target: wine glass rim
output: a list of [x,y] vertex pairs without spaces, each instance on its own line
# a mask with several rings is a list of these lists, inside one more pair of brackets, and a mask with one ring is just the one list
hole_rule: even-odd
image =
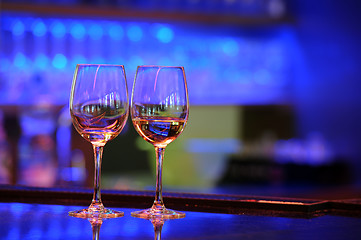
[[114,67],[124,67],[124,65],[112,64],[77,64],[77,66],[99,66]]
[[138,68],[182,68],[182,69],[185,67],[181,66],[173,66],[157,65],[139,65]]

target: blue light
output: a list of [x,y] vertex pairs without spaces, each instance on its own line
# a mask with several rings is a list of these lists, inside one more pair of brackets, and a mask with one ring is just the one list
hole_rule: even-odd
[[[195,26],[191,28],[178,24],[119,20],[101,20],[78,18],[73,19],[24,16],[17,17],[4,15],[2,21],[3,31],[10,34],[8,41],[4,42],[5,51],[0,53],[0,73],[5,74],[6,79],[10,79],[7,72],[9,68],[14,68],[19,71],[26,70],[40,73],[50,67],[54,70],[72,72],[76,64],[83,63],[116,63],[125,64],[128,68],[133,69],[142,64],[177,65],[184,65],[192,78],[199,78],[210,88],[205,91],[199,90],[204,88],[204,84],[196,84],[192,87],[194,103],[199,104],[207,103],[214,104],[220,103],[239,104],[266,101],[272,102],[277,100],[285,94],[284,89],[289,85],[290,65],[289,57],[299,50],[294,50],[298,43],[295,39],[293,31],[269,30],[264,34],[262,29],[243,33],[236,29],[230,28],[225,30],[221,27],[204,28]],[[55,94],[61,101],[66,101],[62,90]],[[51,50],[45,46],[48,33],[52,44]],[[146,40],[149,47],[144,50],[139,44]],[[34,44],[38,52],[34,52],[28,49],[29,44]],[[5,49],[9,45],[12,49]],[[157,49],[162,46],[167,48]]]
[[188,60],[188,56],[186,52],[186,47],[182,45],[177,45],[177,47],[176,45],[174,49],[173,52],[174,50],[175,59],[180,63],[186,63]]
[[279,54],[274,54],[269,57],[270,66],[269,67],[274,70],[276,71],[281,70],[284,68],[283,54],[282,56],[281,53]]
[[169,66],[174,65],[171,60],[167,57],[160,57],[158,60],[158,65],[165,66]]
[[75,24],[71,27],[71,31],[70,32],[72,36],[76,39],[80,39],[79,40],[84,38],[86,33],[85,27],[81,24],[77,23]]
[[23,56],[25,55],[21,53],[17,53],[14,59],[14,65],[19,68],[24,68],[26,66],[26,62],[27,60],[25,56]]
[[76,65],[79,64],[83,64],[87,62],[87,60],[84,56],[80,55],[75,55],[72,60],[72,64],[74,65],[73,67],[74,69]]
[[24,212],[29,211],[30,207],[31,209],[30,205],[22,203],[12,203],[9,208],[9,209],[13,215],[18,216],[22,214]]
[[20,239],[20,226],[18,225],[13,224],[15,225],[9,229],[7,237],[4,238],[6,239]]
[[10,59],[4,58],[0,58],[0,72],[7,71],[8,71],[11,64],[9,60]]
[[54,22],[51,27],[51,32],[53,36],[57,38],[61,38],[65,36],[66,32],[66,29],[63,23],[59,21],[54,21]]
[[141,57],[137,56],[132,56],[129,61],[129,65],[130,65],[132,69],[136,69],[138,65],[139,66],[144,64],[144,63],[143,59]]
[[47,56],[43,54],[39,54],[35,59],[35,66],[39,68],[40,69],[44,70],[46,69],[48,64],[49,64],[49,60]]
[[223,44],[222,48],[224,53],[229,56],[235,56],[237,55],[239,51],[239,47],[238,43],[234,40],[232,39],[228,39],[230,40],[225,41]]
[[18,20],[17,20],[13,23],[12,28],[12,34],[15,36],[20,36],[24,34],[25,28],[25,27],[22,21]]
[[89,29],[89,33],[90,37],[94,40],[98,40],[102,38],[103,36],[103,30],[101,26],[97,24],[93,24]]
[[[56,221],[49,221],[48,225],[47,223],[48,228],[43,233],[44,239],[51,239],[55,237],[53,236],[61,236],[65,233],[63,231],[62,224],[60,222],[55,220]],[[63,213],[63,210],[62,211]]]
[[[139,235],[140,230],[140,226],[143,226],[138,222],[140,221],[134,221],[132,218],[132,221],[127,221],[122,225],[121,230],[122,234],[124,234],[127,238],[137,236],[138,233]],[[141,230],[145,232],[149,231],[148,232],[150,236],[154,233],[153,232],[152,228],[144,228],[144,226]]]
[[129,28],[127,32],[127,35],[130,40],[134,42],[137,42],[141,40],[143,36],[143,32],[141,28],[139,26],[135,25],[134,25],[130,27]]
[[271,80],[271,76],[268,70],[266,69],[261,69],[257,71],[256,71],[254,75],[254,79],[256,83],[263,85],[265,85],[269,84]]
[[174,35],[173,30],[167,27],[161,27],[157,32],[157,33],[156,37],[157,35],[158,40],[164,43],[168,43],[172,41],[174,37]]
[[251,75],[250,71],[244,69],[240,69],[242,70],[239,70],[237,76],[236,76],[239,82],[243,84],[250,84],[251,82]]
[[38,37],[41,37],[45,35],[47,30],[46,26],[42,20],[38,19],[32,24],[32,30],[34,35]]
[[65,67],[67,63],[67,58],[62,54],[56,54],[53,59],[52,64],[55,68],[61,69],[65,68]]
[[124,34],[123,28],[121,26],[117,25],[115,25],[115,24],[111,26],[109,30],[109,34],[112,39],[117,40],[121,40],[123,38]]
[[107,62],[103,57],[99,56],[96,56],[90,60],[90,63],[93,64],[105,64]]

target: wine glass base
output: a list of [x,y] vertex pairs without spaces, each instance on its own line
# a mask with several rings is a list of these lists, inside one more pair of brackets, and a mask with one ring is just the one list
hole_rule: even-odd
[[109,209],[104,209],[96,211],[95,211],[92,209],[86,208],[88,209],[83,209],[69,212],[69,216],[80,218],[116,218],[124,216],[124,212],[120,211],[117,211]]
[[147,209],[139,211],[131,212],[131,216],[139,218],[148,219],[176,219],[183,218],[185,217],[185,213],[176,211],[169,209],[167,209],[165,208],[161,210],[157,210],[153,208],[148,208],[150,209]]

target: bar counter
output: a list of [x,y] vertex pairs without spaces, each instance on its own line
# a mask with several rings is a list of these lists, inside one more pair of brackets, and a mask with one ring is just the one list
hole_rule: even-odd
[[149,207],[153,200],[153,191],[102,191],[104,206],[125,212],[124,217],[103,220],[102,222],[92,222],[86,219],[80,219],[68,216],[68,211],[75,210],[88,205],[91,199],[91,190],[87,189],[80,190],[35,188],[7,186],[0,186],[0,221],[1,239],[105,239],[233,239],[357,239],[361,239],[361,200],[357,199],[332,201],[282,198],[227,195],[179,193],[164,193],[164,200],[167,207],[186,212],[186,217],[182,219],[153,222],[149,220],[135,218],[130,216],[131,211]]

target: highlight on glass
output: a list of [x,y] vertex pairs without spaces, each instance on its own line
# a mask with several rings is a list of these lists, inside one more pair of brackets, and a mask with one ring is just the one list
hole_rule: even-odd
[[183,130],[187,122],[189,110],[187,85],[185,75],[184,67],[160,66],[138,66],[132,90],[131,105],[131,116],[134,127],[140,136],[155,147],[156,159],[156,186],[155,199],[151,208],[130,213],[132,216],[141,218],[152,219],[157,218],[170,219],[186,217],[184,213],[168,209],[164,205],[162,195],[162,170],[165,149],[167,145],[177,138]]
[[126,80],[125,70],[123,65],[87,64],[77,64],[73,79],[70,100],[70,111],[73,124],[75,128],[81,136],[92,144],[94,153],[95,170],[94,175],[94,189],[92,202],[88,208],[75,211],[69,212],[70,216],[85,218],[99,217],[100,218],[110,218],[121,217],[125,213],[104,208],[101,198],[100,186],[101,178],[101,169],[103,148],[107,142],[117,137],[124,127],[127,121],[129,109],[127,85]]

